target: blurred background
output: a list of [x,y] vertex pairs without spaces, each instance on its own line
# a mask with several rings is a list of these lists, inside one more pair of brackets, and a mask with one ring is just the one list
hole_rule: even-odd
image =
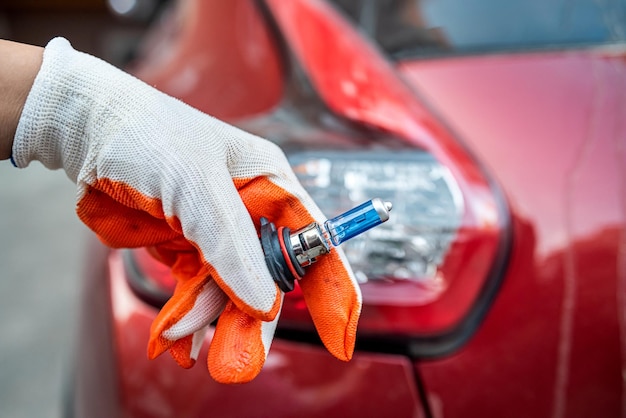
[[[160,1],[154,0],[0,0],[0,38],[8,39],[43,46],[52,38],[56,36],[66,37],[76,49],[98,56],[118,66],[122,66],[132,58],[132,51],[144,32],[145,22],[149,17],[145,12],[142,16],[141,10],[153,10]],[[135,19],[119,18],[113,9],[124,10],[133,8],[139,12]]]
[[[60,417],[64,382],[67,377],[67,365],[73,354],[77,307],[81,286],[80,279],[82,252],[90,232],[80,223],[74,212],[74,185],[61,171],[50,172],[37,163],[24,170],[15,169],[7,160],[0,163],[0,239],[0,264],[3,268],[0,280],[0,418]],[[142,36],[145,25],[142,20],[129,21],[117,18],[104,0],[0,0],[0,38],[43,46],[54,36],[67,37],[76,49],[91,53],[119,66],[130,60],[134,46]]]

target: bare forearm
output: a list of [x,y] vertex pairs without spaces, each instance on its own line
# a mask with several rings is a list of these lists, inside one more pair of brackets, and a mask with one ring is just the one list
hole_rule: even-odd
[[41,65],[43,48],[8,41],[0,40],[0,159],[6,159],[10,157],[13,140],[20,116],[30,89]]

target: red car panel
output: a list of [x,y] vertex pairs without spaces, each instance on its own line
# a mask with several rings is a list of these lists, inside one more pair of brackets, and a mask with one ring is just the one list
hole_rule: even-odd
[[270,30],[253,1],[235,1],[208,0],[177,2],[172,18],[166,19],[152,31],[137,59],[130,69],[138,77],[162,91],[175,97],[182,98],[190,105],[221,119],[232,119],[255,114],[275,106],[282,96],[283,78],[279,48],[272,38]]
[[[404,356],[380,354],[357,353],[349,363],[342,362],[327,354],[322,348],[276,340],[261,374],[253,382],[242,385],[223,385],[212,380],[202,360],[191,370],[181,369],[172,359],[165,355],[153,361],[147,360],[146,347],[150,327],[156,312],[154,307],[146,305],[129,287],[120,251],[111,253],[109,262],[113,325],[112,335],[115,345],[120,387],[120,409],[123,416],[142,417],[212,417],[217,416],[240,417],[265,417],[288,416],[311,417],[346,416],[377,417],[383,416],[406,417],[425,417],[420,403],[411,362]],[[209,336],[199,359],[207,359]]]
[[437,416],[494,416],[621,416],[625,404],[623,373],[626,368],[626,320],[626,278],[624,244],[625,202],[625,144],[626,69],[623,51],[599,50],[576,52],[545,53],[406,62],[399,66],[406,79],[420,91],[497,178],[505,190],[515,216],[514,246],[509,273],[488,317],[473,339],[457,356],[418,364]]

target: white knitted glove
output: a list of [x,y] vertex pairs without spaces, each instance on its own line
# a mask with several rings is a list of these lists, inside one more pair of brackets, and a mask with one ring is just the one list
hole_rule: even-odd
[[[13,159],[17,167],[24,167],[36,159],[51,169],[62,168],[77,185],[77,214],[107,244],[114,247],[149,247],[154,255],[171,267],[178,283],[174,294],[153,323],[148,352],[152,358],[169,349],[179,364],[187,368],[195,363],[207,327],[221,313],[209,351],[209,371],[220,382],[241,382],[250,380],[258,374],[268,353],[282,302],[282,295],[268,272],[258,238],[257,227],[261,215],[278,225],[297,228],[314,220],[324,221],[323,215],[297,181],[283,153],[273,144],[221,122],[198,111],[92,56],[75,51],[66,40],[57,37],[45,49],[43,63],[26,103],[14,140]],[[331,353],[343,360],[351,358],[361,303],[358,287],[341,252],[335,251],[310,268],[301,284],[310,311],[322,339]]]

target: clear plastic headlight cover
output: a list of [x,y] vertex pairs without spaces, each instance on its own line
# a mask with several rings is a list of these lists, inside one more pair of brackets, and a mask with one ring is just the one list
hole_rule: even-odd
[[[401,152],[305,153],[291,156],[290,160],[296,174],[303,185],[323,211],[329,217],[348,210],[363,201],[376,197],[393,203],[393,211],[389,221],[342,245],[353,269],[363,289],[364,301],[374,303],[387,301],[394,304],[421,304],[436,298],[437,294],[445,289],[446,284],[440,273],[440,268],[461,224],[464,208],[463,196],[451,173],[429,154],[421,151]],[[416,291],[407,293],[408,285]]]

